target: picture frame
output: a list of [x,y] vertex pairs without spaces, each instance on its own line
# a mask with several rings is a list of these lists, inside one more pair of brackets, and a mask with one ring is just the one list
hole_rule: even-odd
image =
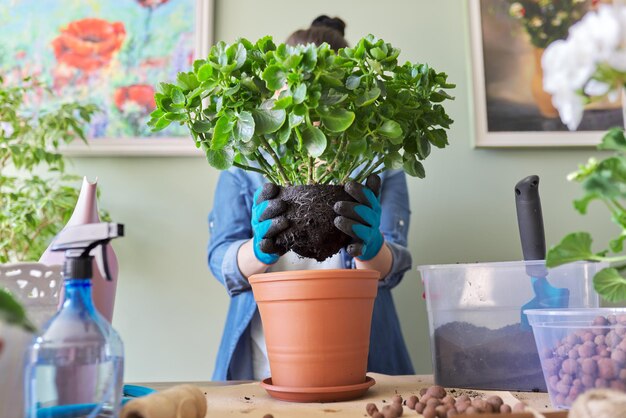
[[60,148],[64,155],[75,156],[203,156],[189,136],[185,126],[177,126],[154,135],[146,124],[155,105],[154,98],[160,81],[175,82],[178,71],[189,71],[194,60],[207,55],[213,42],[214,0],[98,0],[87,2],[80,0],[59,0],[34,4],[38,0],[20,0],[0,8],[0,18],[8,33],[16,33],[4,38],[3,51],[9,58],[0,63],[0,70],[8,82],[18,82],[24,77],[32,75],[51,90],[52,94],[33,98],[34,108],[53,107],[65,101],[76,101],[96,104],[101,110],[94,116],[86,130],[87,143],[79,139]]
[[[586,108],[582,123],[577,131],[569,131],[561,122],[548,94],[543,91],[540,59],[542,51],[531,43],[530,37],[508,12],[512,3],[498,0],[469,0],[470,31],[475,138],[474,147],[584,147],[595,146],[600,142],[604,132],[614,126],[623,126],[621,104],[604,102]],[[494,12],[494,7],[501,8]]]

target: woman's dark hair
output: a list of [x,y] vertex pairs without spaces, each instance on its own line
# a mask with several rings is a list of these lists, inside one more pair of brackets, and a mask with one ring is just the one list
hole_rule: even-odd
[[324,42],[328,43],[332,49],[336,50],[349,46],[344,37],[345,26],[345,22],[341,19],[337,17],[331,18],[325,15],[321,15],[314,19],[309,28],[298,30],[291,34],[287,39],[286,44],[291,45],[305,44],[312,43],[316,45],[320,45]]

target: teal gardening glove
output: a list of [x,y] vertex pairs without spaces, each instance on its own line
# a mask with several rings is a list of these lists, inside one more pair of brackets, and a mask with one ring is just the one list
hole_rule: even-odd
[[288,221],[283,215],[287,208],[286,202],[276,198],[280,191],[280,186],[270,183],[266,183],[260,188],[256,190],[253,199],[251,222],[253,233],[253,245],[254,253],[257,259],[265,264],[274,264],[285,251],[281,249],[277,248],[274,238],[288,227]]
[[346,251],[352,256],[364,261],[370,260],[378,254],[384,242],[384,237],[380,231],[381,211],[379,197],[381,180],[377,175],[370,175],[366,181],[366,186],[353,182],[345,183],[344,190],[357,201],[356,202],[344,201],[337,202],[334,206],[334,210],[338,215],[334,221],[336,227],[353,238],[353,242],[347,246]]

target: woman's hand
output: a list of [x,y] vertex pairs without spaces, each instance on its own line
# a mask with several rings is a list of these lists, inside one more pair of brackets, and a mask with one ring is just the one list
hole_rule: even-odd
[[335,203],[334,210],[338,215],[334,221],[336,227],[353,238],[353,242],[347,246],[346,251],[352,256],[362,261],[372,260],[379,252],[384,242],[384,237],[380,231],[381,209],[379,200],[380,186],[381,182],[379,177],[371,174],[366,181],[366,186],[353,182],[348,182],[344,187],[345,191],[358,202],[342,201]]
[[284,254],[284,250],[278,249],[274,238],[288,227],[288,220],[282,215],[286,210],[286,202],[276,198],[280,191],[280,186],[271,183],[267,183],[256,191],[253,200],[251,221],[253,232],[253,248],[255,257],[263,263],[269,265],[275,263],[282,254]]

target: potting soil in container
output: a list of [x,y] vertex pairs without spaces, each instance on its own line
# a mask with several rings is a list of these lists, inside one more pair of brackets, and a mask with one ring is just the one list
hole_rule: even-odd
[[493,330],[485,327],[478,327],[466,322],[450,322],[435,329],[435,375],[437,384],[447,387],[453,387],[500,390],[547,391],[532,331],[524,331],[516,324]]

